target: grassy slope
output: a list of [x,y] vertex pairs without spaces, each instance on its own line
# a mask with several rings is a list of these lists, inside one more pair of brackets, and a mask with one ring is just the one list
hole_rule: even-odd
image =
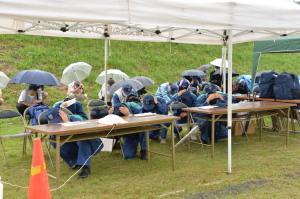
[[[156,198],[162,194],[167,194],[162,198],[179,198],[205,191],[207,198],[212,198],[224,196],[228,198],[291,198],[299,196],[299,172],[295,171],[299,164],[298,158],[299,150],[298,135],[292,135],[290,148],[285,148],[283,139],[266,134],[263,142],[258,142],[258,135],[250,135],[250,142],[237,145],[233,145],[233,175],[226,175],[227,146],[225,141],[220,141],[216,146],[216,159],[210,160],[210,147],[202,149],[198,146],[193,146],[193,151],[189,152],[183,151],[180,146],[176,151],[177,168],[175,172],[171,171],[171,164],[170,159],[152,154],[150,165],[137,159],[125,161],[121,160],[121,155],[119,151],[115,151],[112,156],[103,157],[100,162],[96,157],[93,161],[92,175],[84,181],[74,179],[61,190],[63,198]],[[0,71],[5,71],[10,78],[20,70],[37,68],[51,72],[60,78],[63,69],[71,63],[83,61],[93,65],[92,75],[84,81],[90,98],[96,98],[100,85],[93,83],[97,76],[103,69],[104,58],[103,40],[40,37],[16,35],[0,35]],[[178,74],[183,70],[190,69],[208,63],[221,55],[221,46],[215,46],[175,44],[136,42],[111,41],[110,68],[117,68],[122,70],[130,76],[143,75],[153,78],[157,84],[148,89],[152,94],[160,83],[170,81],[174,82],[180,78]],[[30,161],[31,155],[20,158],[21,140],[7,141],[5,143],[10,163],[19,165],[7,168],[0,162],[2,180],[27,187]],[[274,69],[280,72],[285,71],[300,74],[298,64],[299,54],[274,54],[262,56],[260,66],[261,70]],[[252,43],[245,43],[234,45],[234,69],[242,74],[251,74]],[[3,92],[7,107],[13,107],[21,90],[26,86],[23,85],[9,85]],[[5,185],[4,198],[26,198],[26,190]],[[50,104],[65,97],[65,87],[46,87],[51,95]],[[249,181],[259,181],[267,182],[263,186],[255,185],[247,189],[234,187],[232,192],[223,186],[236,185]],[[18,131],[19,127],[14,123],[6,125],[0,123],[0,135]],[[164,152],[169,152],[168,146],[151,142],[150,146],[154,149]],[[65,180],[73,173],[62,163],[62,180]],[[51,188],[55,188],[55,180],[50,178]],[[48,164],[48,172],[54,176],[54,172]],[[233,141],[245,141],[245,139],[237,137]],[[207,191],[219,191],[220,196]],[[60,198],[54,191],[53,198]],[[49,163],[47,156],[45,160]],[[171,193],[180,190],[175,194]]]

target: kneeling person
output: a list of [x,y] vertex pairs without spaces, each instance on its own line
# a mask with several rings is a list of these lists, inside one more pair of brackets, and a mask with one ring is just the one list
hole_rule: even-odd
[[[60,155],[63,160],[73,169],[82,169],[80,174],[79,174],[78,178],[85,178],[91,173],[90,166],[91,161],[90,156],[99,153],[103,147],[102,141],[98,138],[94,139],[72,142],[68,142],[64,144],[60,147]],[[52,108],[47,112],[45,114],[50,124],[58,123],[62,123],[78,121],[84,120],[79,117],[75,117],[74,115],[67,115],[62,111],[59,110],[59,108]],[[51,142],[50,142],[53,147],[56,148],[56,144]],[[51,136],[52,138],[56,136]]]

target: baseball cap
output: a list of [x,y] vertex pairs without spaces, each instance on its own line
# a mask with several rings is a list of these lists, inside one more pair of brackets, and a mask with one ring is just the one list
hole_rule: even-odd
[[189,88],[190,93],[191,92],[193,92],[197,91],[197,88],[196,87],[193,87]]
[[126,84],[122,86],[122,90],[124,91],[125,95],[130,95],[128,94],[132,93],[132,86],[130,84]]
[[114,110],[113,114],[116,115],[121,116],[125,116],[121,113],[120,108],[121,107],[127,107],[122,103],[118,103],[114,106]]
[[188,101],[192,99],[192,95],[191,92],[185,91],[187,92],[184,92],[181,96],[181,100],[186,101]]
[[50,108],[49,111],[46,112],[45,115],[50,124],[59,123],[61,120],[59,113],[59,108]]
[[171,91],[174,91],[178,89],[178,88],[176,84],[172,84],[171,87]]
[[143,109],[147,110],[148,111],[152,110],[153,109],[155,105],[154,101],[154,97],[151,95],[146,95],[143,99]]
[[180,82],[182,88],[185,89],[190,85],[189,81],[185,79],[182,79]]
[[205,86],[204,91],[204,92],[208,94],[213,93],[215,93],[218,89],[216,85],[212,84]]

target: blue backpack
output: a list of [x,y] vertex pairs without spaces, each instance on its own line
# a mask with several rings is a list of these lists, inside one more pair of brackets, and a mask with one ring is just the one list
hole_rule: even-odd
[[262,98],[275,98],[274,92],[273,88],[275,84],[275,80],[278,73],[273,71],[271,72],[265,72],[261,74],[259,85],[260,90],[260,94],[259,97]]
[[280,74],[279,74],[276,79],[275,81],[274,90],[275,97],[276,99],[287,100],[300,99],[300,87],[299,83],[298,76],[292,73],[288,73],[284,72]]
[[32,124],[33,125],[38,125],[38,120],[39,116],[41,113],[49,110],[49,107],[45,105],[40,104],[36,104],[32,106],[29,110],[30,117],[30,121]]

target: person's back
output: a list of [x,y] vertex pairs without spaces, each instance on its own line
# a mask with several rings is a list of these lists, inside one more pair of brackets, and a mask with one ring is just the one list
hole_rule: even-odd
[[70,100],[71,99],[67,98],[63,101],[60,101],[55,103],[53,106],[53,107],[58,108],[62,107],[66,108],[74,114],[80,115],[83,119],[84,120],[88,120],[88,118],[85,112],[84,111],[83,107],[81,102],[77,101],[73,104],[69,106],[68,107],[66,101]]
[[157,90],[155,94],[155,96],[162,98],[165,100],[166,104],[170,104],[171,102],[171,97],[175,94],[176,94],[178,90],[178,86],[176,84],[168,83],[164,83],[160,85]]

